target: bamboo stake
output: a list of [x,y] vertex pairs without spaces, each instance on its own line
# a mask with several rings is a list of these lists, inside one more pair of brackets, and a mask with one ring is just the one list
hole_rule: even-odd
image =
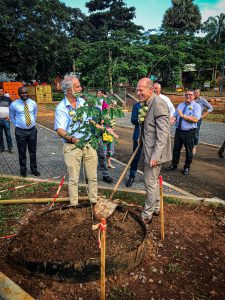
[[2,273],[0,271],[0,299],[5,299],[5,300],[9,299],[13,300],[36,300],[32,297],[21,288],[8,277]]
[[160,197],[160,214],[161,230],[161,237],[163,240],[165,235],[164,230],[164,210],[163,195],[163,182],[161,174],[159,177],[159,181]]
[[[28,199],[16,199],[4,200],[0,200],[0,205],[3,204],[9,205],[14,204],[25,204],[40,203],[44,203],[51,202],[52,200],[52,198],[32,198]],[[69,202],[69,197],[64,197],[66,198],[57,198],[55,202]],[[79,201],[86,200],[88,200],[88,196],[81,196],[80,198],[79,196]]]
[[101,234],[101,276],[100,280],[101,286],[101,295],[100,299],[103,300],[105,300],[105,265],[106,247],[106,219],[104,218],[102,218],[101,223],[101,228],[100,226]]

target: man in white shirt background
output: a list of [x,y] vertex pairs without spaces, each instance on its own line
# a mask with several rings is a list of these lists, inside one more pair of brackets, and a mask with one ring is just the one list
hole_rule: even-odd
[[154,83],[153,88],[154,86],[154,93],[166,102],[169,109],[170,115],[170,123],[172,122],[172,118],[174,113],[175,113],[175,109],[170,99],[166,95],[162,94],[161,93],[161,85],[158,83]]

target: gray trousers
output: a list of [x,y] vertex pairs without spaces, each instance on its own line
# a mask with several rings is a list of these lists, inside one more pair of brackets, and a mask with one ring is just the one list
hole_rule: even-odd
[[154,212],[155,211],[159,211],[160,209],[160,198],[159,185],[159,181],[158,179],[162,165],[161,164],[154,167],[150,167],[149,165],[145,164],[144,169],[144,176],[146,192],[146,198],[144,208],[142,212],[142,219],[151,219]]
[[108,168],[107,167],[106,158],[103,148],[103,142],[102,137],[99,137],[98,147],[97,152],[98,158],[98,162],[100,167],[101,173],[102,171],[102,176],[107,176],[105,177],[109,176]]

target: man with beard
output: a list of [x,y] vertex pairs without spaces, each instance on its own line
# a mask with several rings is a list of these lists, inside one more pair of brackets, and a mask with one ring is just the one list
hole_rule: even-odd
[[69,189],[70,205],[74,207],[78,206],[78,185],[81,165],[83,159],[86,177],[87,175],[89,200],[92,204],[97,202],[97,167],[98,159],[96,150],[89,144],[90,136],[86,136],[84,147],[81,148],[75,145],[80,141],[81,138],[85,138],[85,132],[78,129],[82,123],[89,123],[90,118],[84,113],[81,120],[73,121],[74,116],[76,116],[76,111],[85,105],[85,100],[78,95],[82,90],[80,83],[77,77],[73,76],[65,76],[65,77],[61,84],[65,97],[57,106],[55,114],[55,124],[54,128],[57,132],[59,136],[63,138],[63,144],[64,142],[63,150],[65,163],[66,163],[69,175]]

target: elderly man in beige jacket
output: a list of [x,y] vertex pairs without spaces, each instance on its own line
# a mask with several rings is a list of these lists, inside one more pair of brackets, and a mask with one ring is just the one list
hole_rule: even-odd
[[146,224],[150,223],[153,215],[159,215],[160,204],[159,197],[159,184],[158,179],[162,164],[163,163],[171,160],[172,155],[171,154],[170,129],[170,118],[168,106],[164,100],[154,94],[153,89],[153,82],[148,78],[142,78],[137,85],[137,95],[140,99],[145,101],[148,108],[143,124],[141,125],[142,129],[141,138],[140,142],[143,142],[144,155],[145,159],[144,168],[144,174],[146,193],[146,199],[142,215],[143,222]]

